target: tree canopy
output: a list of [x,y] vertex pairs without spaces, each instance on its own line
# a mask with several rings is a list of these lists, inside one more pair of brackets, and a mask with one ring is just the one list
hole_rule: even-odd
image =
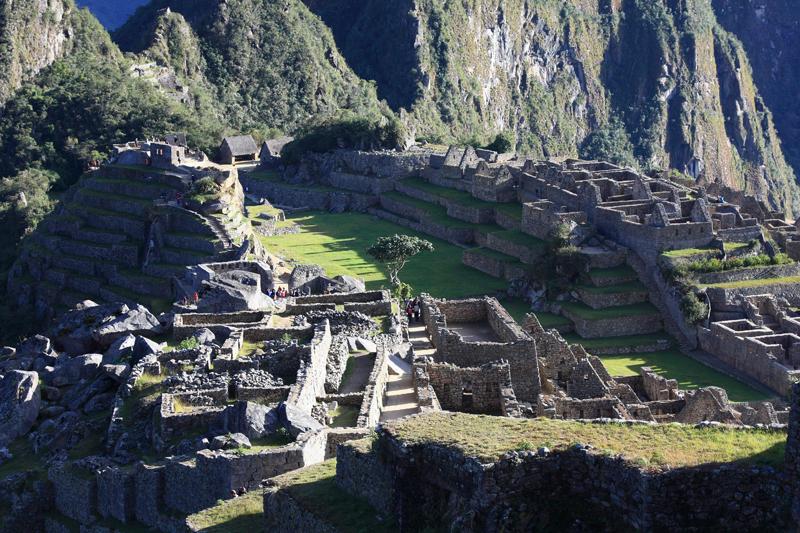
[[397,234],[393,236],[386,236],[378,238],[374,244],[367,249],[368,254],[380,262],[386,264],[388,271],[390,280],[393,285],[400,285],[399,273],[406,264],[409,259],[423,252],[430,252],[434,251],[433,243],[415,236]]

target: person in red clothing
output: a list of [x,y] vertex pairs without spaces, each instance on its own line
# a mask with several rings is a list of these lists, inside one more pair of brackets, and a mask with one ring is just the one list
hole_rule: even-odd
[[196,305],[197,304],[199,300],[199,296],[197,292],[194,292],[193,297],[193,301]]

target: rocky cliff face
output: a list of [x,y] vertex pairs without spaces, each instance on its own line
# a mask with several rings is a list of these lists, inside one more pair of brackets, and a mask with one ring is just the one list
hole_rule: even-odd
[[0,3],[0,68],[3,72],[0,82],[0,104],[6,101],[10,95],[26,81],[32,78],[41,70],[63,55],[70,46],[73,33],[70,19],[75,8],[70,0],[5,0]]
[[785,162],[770,113],[757,88],[745,50],[734,36],[719,26],[710,0],[573,0],[569,2],[490,0],[447,2],[440,0],[399,1],[388,10],[380,0],[337,0],[330,2],[306,0],[307,4],[331,26],[338,45],[357,74],[376,81],[379,94],[395,108],[409,109],[420,135],[443,139],[481,137],[503,130],[516,130],[520,150],[536,156],[575,155],[586,137],[614,117],[620,118],[633,141],[636,158],[645,166],[671,167],[708,182],[717,181],[763,195],[774,204],[795,208],[799,197],[794,174]]
[[[379,0],[152,0],[114,34],[119,45],[169,70],[154,77],[183,102],[242,131],[278,129],[290,133],[311,121],[347,112],[381,111],[380,97],[425,139],[444,142],[487,141],[500,131],[515,131],[519,151],[538,157],[580,155],[589,136],[619,123],[632,142],[623,146],[644,167],[674,168],[706,183],[716,182],[757,194],[793,213],[800,209],[800,193],[794,172],[785,160],[781,140],[790,162],[800,169],[800,115],[793,109],[792,92],[799,68],[791,55],[800,36],[790,0],[658,0],[399,0],[390,2]],[[69,0],[6,0],[2,27],[8,42],[3,58],[11,75],[0,98],[70,47]]]

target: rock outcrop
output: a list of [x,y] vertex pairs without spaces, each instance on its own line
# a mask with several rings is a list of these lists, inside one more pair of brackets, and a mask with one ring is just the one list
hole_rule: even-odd
[[39,378],[36,372],[19,371],[15,370],[4,376],[0,383],[0,443],[7,443],[18,437],[26,434],[31,428],[37,419],[41,405],[40,384]]

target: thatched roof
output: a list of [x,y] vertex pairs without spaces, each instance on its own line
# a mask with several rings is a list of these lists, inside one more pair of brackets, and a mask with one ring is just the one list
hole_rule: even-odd
[[223,147],[227,145],[227,148],[234,157],[258,153],[258,148],[252,136],[248,135],[242,136],[233,136],[224,138],[222,143]]

